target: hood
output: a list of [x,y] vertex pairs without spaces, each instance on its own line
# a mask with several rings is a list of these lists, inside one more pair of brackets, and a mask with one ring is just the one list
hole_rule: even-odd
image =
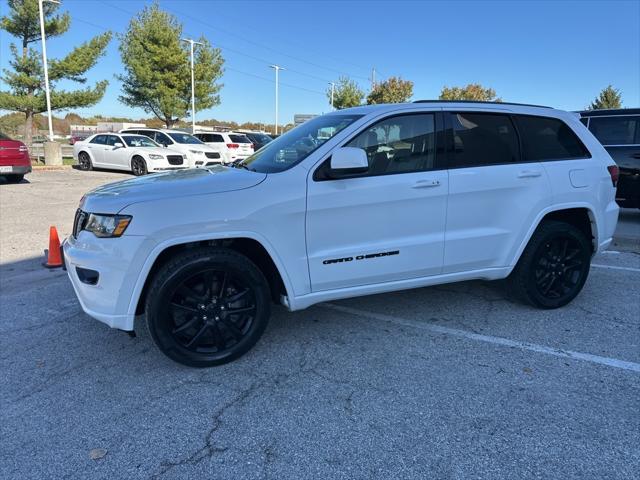
[[179,170],[143,176],[105,185],[91,191],[84,196],[79,207],[85,211],[99,213],[117,213],[127,206],[136,203],[171,198],[219,193],[250,188],[260,183],[266,178],[266,174],[253,172],[242,169],[218,166],[207,168]]
[[164,156],[171,155],[184,155],[183,153],[177,150],[168,148],[160,147],[129,147],[136,152],[144,153],[149,154],[159,154]]

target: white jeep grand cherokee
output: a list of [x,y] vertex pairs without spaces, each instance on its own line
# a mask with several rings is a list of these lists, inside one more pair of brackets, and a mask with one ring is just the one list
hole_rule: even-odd
[[494,280],[508,277],[514,294],[538,308],[560,308],[579,294],[587,278],[592,255],[610,245],[619,210],[614,200],[618,169],[605,150],[574,114],[549,108],[511,104],[420,102],[411,104],[373,105],[334,112],[311,120],[280,137],[235,167],[192,169],[127,180],[98,188],[84,196],[77,212],[72,236],[65,241],[64,253],[70,279],[85,312],[112,327],[132,331],[135,316],[144,314],[153,340],[166,355],[183,364],[202,367],[225,363],[242,355],[256,343],[267,325],[273,300],[295,311],[323,301],[472,279]]

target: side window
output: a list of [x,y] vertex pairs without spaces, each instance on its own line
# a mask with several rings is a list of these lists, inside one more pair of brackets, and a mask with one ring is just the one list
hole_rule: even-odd
[[223,139],[222,135],[216,134],[211,134],[210,136],[209,134],[209,139],[208,141],[212,143],[224,143],[224,139]]
[[90,143],[95,144],[106,144],[106,135],[98,135],[92,139]]
[[436,140],[435,118],[434,114],[415,114],[391,117],[380,121],[359,134],[345,146],[360,148],[366,152],[370,170],[362,176],[415,172],[433,169],[435,164]]
[[169,138],[168,136],[161,132],[155,132],[155,135],[151,138],[155,140],[158,143],[162,145],[170,145],[173,143]]
[[580,119],[581,123],[582,123],[586,126],[588,125],[589,119],[588,117],[581,117]]
[[589,152],[571,128],[561,120],[553,118],[522,115],[516,115],[516,119],[523,145],[523,156],[526,161],[533,161],[556,160],[578,158],[590,158]]
[[114,146],[115,144],[115,143],[119,142],[119,138],[113,135],[107,135],[106,138],[106,145],[110,146]]
[[477,166],[516,163],[520,161],[519,142],[513,123],[508,115],[487,113],[461,113],[452,112],[450,116],[452,125],[453,143],[453,149],[450,159],[450,168],[460,168]]
[[612,116],[610,117],[592,117],[589,128],[602,145],[627,145],[640,144],[640,116]]

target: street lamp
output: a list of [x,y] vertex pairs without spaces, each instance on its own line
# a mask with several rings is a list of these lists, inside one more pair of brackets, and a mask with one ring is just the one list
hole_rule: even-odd
[[275,135],[278,135],[278,115],[279,93],[279,70],[286,70],[282,67],[277,65],[270,65],[270,68],[273,68],[275,71]]
[[194,45],[203,45],[203,43],[194,41],[193,39],[181,39],[182,41],[190,44],[191,85],[191,89],[192,121],[192,134],[195,133],[195,113],[195,89],[194,66]]
[[48,116],[49,140],[53,143],[53,133],[52,118],[50,94],[46,48],[43,3],[45,1],[56,4],[60,4],[59,0],[38,0],[39,8],[40,24],[42,47],[43,66],[45,79],[45,94],[47,106]]
[[334,109],[334,94],[335,82],[329,82],[329,84],[331,87],[331,105],[333,111]]

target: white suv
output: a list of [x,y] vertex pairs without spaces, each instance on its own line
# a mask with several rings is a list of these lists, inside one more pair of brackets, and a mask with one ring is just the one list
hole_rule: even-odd
[[84,196],[76,215],[73,233],[64,243],[64,254],[70,278],[84,311],[114,328],[133,331],[135,316],[144,314],[152,337],[162,351],[176,361],[196,367],[226,363],[248,351],[260,337],[270,316],[270,301],[279,302],[294,311],[324,301],[472,279],[496,280],[508,277],[513,294],[538,308],[558,308],[573,300],[587,280],[592,255],[610,245],[618,216],[615,193],[618,166],[574,114],[549,108],[502,103],[420,102],[411,104],[376,105],[337,111],[311,120],[271,142],[235,168],[221,166],[156,174],[152,180],[134,179],[101,187]]
[[142,135],[152,139],[157,143],[174,151],[180,152],[185,157],[187,166],[196,168],[210,166],[222,163],[222,155],[220,150],[204,144],[192,135],[183,131],[166,129],[140,128],[121,129],[120,133],[125,133]]
[[254,146],[250,139],[245,135],[241,133],[229,132],[197,132],[193,135],[207,145],[218,150],[222,153],[223,162],[226,164],[245,159],[254,153]]

